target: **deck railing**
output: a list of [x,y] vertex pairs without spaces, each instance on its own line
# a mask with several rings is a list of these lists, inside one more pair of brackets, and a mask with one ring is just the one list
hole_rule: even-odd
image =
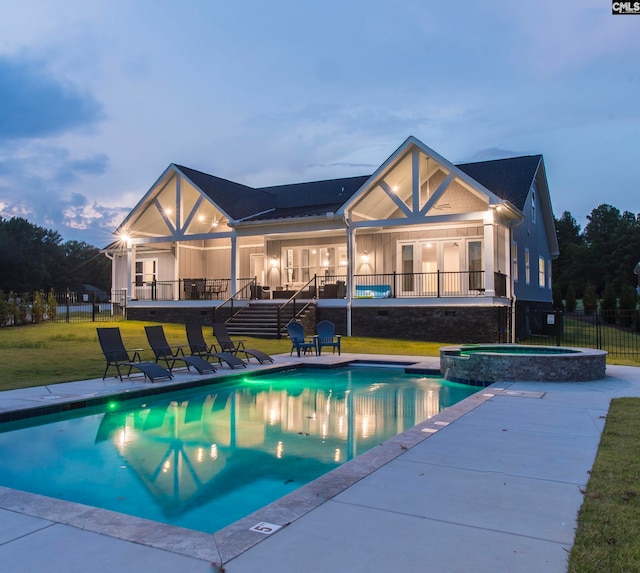
[[[482,296],[486,290],[485,271],[466,271],[452,272],[436,271],[427,273],[384,273],[357,275],[353,276],[352,297],[357,298],[450,297]],[[232,293],[230,279],[185,278],[173,281],[155,281],[135,286],[135,300],[216,300],[225,301],[258,298],[263,298],[262,293],[268,289],[257,285],[255,277],[238,279],[238,290]],[[301,290],[273,289],[271,296],[288,300],[295,294],[295,298],[344,299],[347,295],[347,276],[343,274],[334,275],[315,275]],[[494,273],[494,287],[495,295],[501,297],[507,296],[507,276],[501,273]]]

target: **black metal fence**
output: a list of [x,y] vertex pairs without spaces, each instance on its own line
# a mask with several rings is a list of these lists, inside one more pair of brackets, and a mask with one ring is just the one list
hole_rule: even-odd
[[525,344],[548,345],[592,348],[604,350],[613,355],[634,358],[640,358],[640,311],[625,311],[621,310],[611,311],[600,310],[589,313],[582,311],[569,312],[557,311],[543,312],[541,324],[526,335],[519,338],[518,342]]
[[61,292],[48,292],[38,291],[16,295],[12,293],[8,296],[0,298],[0,326],[13,326],[46,322],[78,322],[122,320],[126,318],[126,291],[114,291],[110,296],[105,293],[79,293],[68,289]]
[[55,293],[57,307],[54,312],[48,312],[45,316],[45,321],[52,322],[92,322],[122,320],[126,318],[126,290],[116,290],[112,292],[110,297],[95,293],[80,293],[69,290],[61,292]]

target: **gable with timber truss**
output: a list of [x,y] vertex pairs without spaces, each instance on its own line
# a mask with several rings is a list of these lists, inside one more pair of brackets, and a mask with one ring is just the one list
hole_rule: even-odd
[[346,203],[342,209],[354,223],[393,221],[397,224],[405,223],[410,224],[425,223],[436,218],[441,219],[462,214],[486,212],[490,205],[500,202],[499,198],[476,182],[455,166],[413,138],[409,138],[378,170],[352,199]]
[[170,167],[155,185],[148,192],[120,226],[136,237],[175,240],[193,239],[209,235],[222,227],[226,229],[229,217],[207,196],[178,171],[174,167]]

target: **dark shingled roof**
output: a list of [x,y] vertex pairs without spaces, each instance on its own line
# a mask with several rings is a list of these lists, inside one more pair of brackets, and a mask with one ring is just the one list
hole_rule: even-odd
[[[319,216],[337,211],[368,179],[370,175],[301,183],[255,188],[240,184],[179,165],[175,166],[234,220],[269,220],[299,217]],[[509,201],[518,209],[522,210],[542,157],[541,155],[519,157],[462,164],[456,165],[459,169],[501,198]]]
[[369,176],[353,177],[302,183],[259,188],[275,197],[275,209],[271,212],[252,218],[256,220],[323,215],[329,212],[334,212],[338,209],[366,182]]
[[533,155],[456,165],[459,169],[501,198],[509,201],[518,209],[522,210],[535,176],[542,157],[541,155]]
[[274,207],[274,198],[269,194],[250,187],[182,166],[176,164],[176,167],[233,219],[238,220]]

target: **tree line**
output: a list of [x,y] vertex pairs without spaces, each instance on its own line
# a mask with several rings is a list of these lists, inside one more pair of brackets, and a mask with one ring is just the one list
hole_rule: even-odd
[[34,224],[23,218],[15,217],[8,219],[0,217],[0,292],[21,294],[39,291],[61,291],[68,288],[74,291],[81,291],[84,284],[90,284],[109,293],[111,278],[111,263],[99,249],[85,242],[72,240],[64,242],[58,232]]
[[640,260],[640,216],[627,211],[622,212],[609,204],[602,204],[593,210],[587,218],[588,222],[583,230],[569,211],[565,211],[555,222],[560,254],[553,264],[554,305],[559,308],[565,307],[573,311],[576,299],[583,299],[586,311],[601,300],[601,307],[605,310],[615,310],[618,300],[620,308],[635,309],[637,302],[636,286],[638,278],[634,273],[634,269]]

